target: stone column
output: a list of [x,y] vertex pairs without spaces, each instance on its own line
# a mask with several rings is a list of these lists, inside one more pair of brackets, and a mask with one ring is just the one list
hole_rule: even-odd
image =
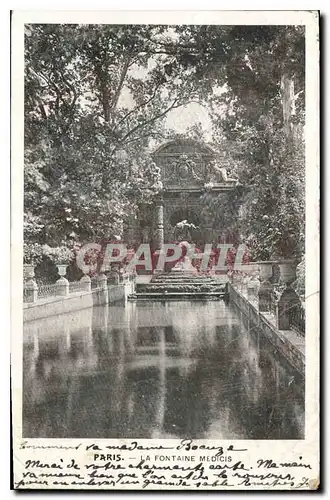
[[164,211],[163,202],[162,198],[159,198],[156,202],[156,207],[155,205],[156,212],[155,216],[156,228],[156,246],[158,249],[161,248],[164,242]]
[[97,279],[98,283],[99,291],[98,290],[99,296],[99,305],[101,305],[108,304],[109,300],[108,289],[107,283],[107,279],[106,275],[102,273],[102,274],[99,275]]

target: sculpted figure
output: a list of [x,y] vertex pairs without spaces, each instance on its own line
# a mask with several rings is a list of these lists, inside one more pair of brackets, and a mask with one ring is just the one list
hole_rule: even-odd
[[221,182],[237,182],[237,179],[230,177],[227,174],[227,169],[223,167],[218,167],[217,165],[213,165],[213,168],[215,172],[216,176],[216,181]]

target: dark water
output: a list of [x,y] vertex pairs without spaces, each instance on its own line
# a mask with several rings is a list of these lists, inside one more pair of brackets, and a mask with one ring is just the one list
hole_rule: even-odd
[[25,324],[24,369],[23,437],[74,438],[168,438],[239,439],[300,439],[304,437],[304,386],[302,378],[290,368],[256,330],[250,330],[237,311],[223,302],[186,302],[129,303],[125,306],[105,306]]

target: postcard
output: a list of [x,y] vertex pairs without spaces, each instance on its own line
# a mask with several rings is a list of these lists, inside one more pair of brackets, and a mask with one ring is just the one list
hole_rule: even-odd
[[18,490],[201,490],[314,490],[319,488],[319,17],[318,11],[46,11],[12,11],[11,193],[12,205],[12,330],[11,334],[13,470],[12,488]]

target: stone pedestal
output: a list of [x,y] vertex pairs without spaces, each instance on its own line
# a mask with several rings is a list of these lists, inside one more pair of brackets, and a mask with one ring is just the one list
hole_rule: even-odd
[[258,297],[258,289],[252,281],[253,280],[250,280],[247,286],[247,294],[248,298],[252,301],[256,301]]
[[105,274],[101,274],[97,277],[98,285],[101,288],[107,288],[107,278]]
[[249,280],[247,284],[247,290],[248,298],[249,298],[254,301],[256,301],[258,298],[258,292],[260,285],[260,283],[258,279],[257,274],[258,273],[254,272]]
[[66,272],[68,265],[66,264],[56,264],[56,266],[58,270],[58,274],[60,275],[60,280],[59,278],[56,282],[57,287],[56,291],[56,295],[65,296],[69,295],[69,282],[65,277]]
[[103,304],[107,304],[109,301],[108,293],[107,278],[105,274],[100,274],[97,279],[98,283],[98,287],[100,288],[99,292],[100,296],[100,305]]
[[85,275],[80,279],[81,289],[84,291],[90,292],[91,290],[91,280],[90,276]]
[[120,276],[119,278],[119,273],[116,271],[112,270],[109,274],[108,281],[110,284],[115,285],[119,284]]
[[293,289],[288,286],[283,292],[278,302],[277,307],[277,325],[278,329],[283,330],[290,330],[291,326],[291,315],[293,310],[301,305],[299,297]]
[[37,301],[38,297],[38,286],[36,282],[32,277],[31,279],[30,279],[26,282],[25,287],[25,292],[26,302],[33,303]]
[[259,311],[262,312],[270,312],[271,310],[271,302],[272,298],[273,288],[272,284],[267,280],[266,280],[261,283],[258,291]]
[[57,288],[56,289],[56,294],[60,296],[65,296],[69,295],[69,281],[64,277],[62,277],[56,281]]

